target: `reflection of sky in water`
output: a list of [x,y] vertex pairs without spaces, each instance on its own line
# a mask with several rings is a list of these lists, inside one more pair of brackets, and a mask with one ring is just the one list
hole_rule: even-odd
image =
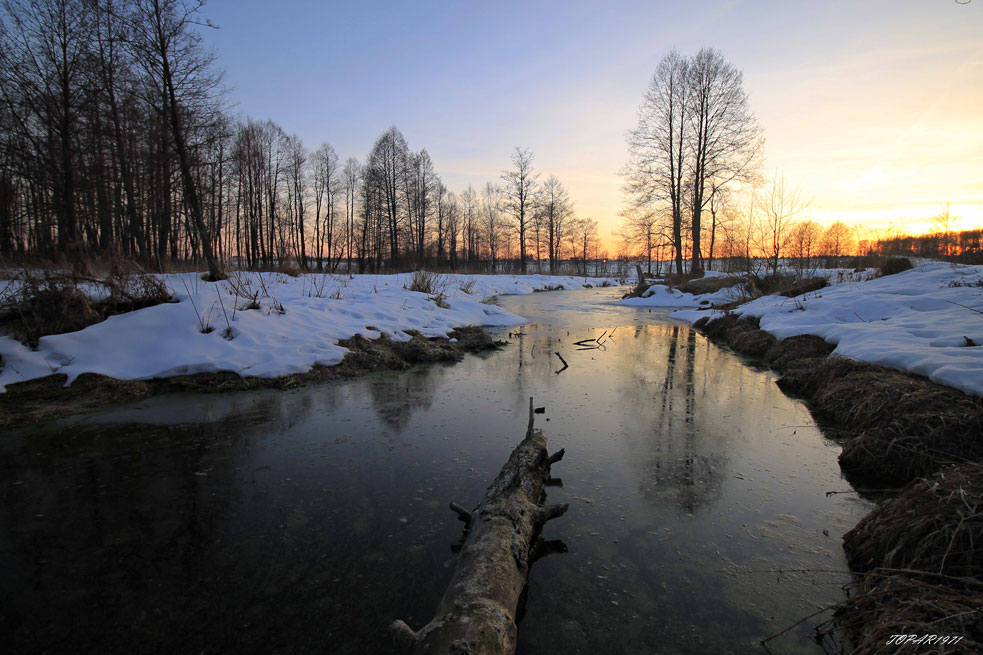
[[[751,370],[686,327],[666,323],[657,312],[603,306],[612,290],[505,297],[500,303],[534,321],[510,337],[511,346],[487,356],[292,391],[156,398],[124,409],[59,422],[42,431],[15,433],[0,450],[0,637],[22,652],[136,651],[149,642],[159,652],[388,652],[384,627],[397,616],[418,627],[430,618],[450,574],[451,550],[461,530],[446,502],[475,503],[525,429],[528,396],[547,409],[536,423],[567,456],[553,471],[564,486],[549,488],[550,502],[570,502],[570,513],[547,526],[546,539],[563,539],[570,552],[541,559],[532,569],[528,604],[520,629],[520,653],[648,653],[761,652],[756,642],[839,597],[843,575],[769,572],[779,569],[845,570],[839,538],[867,509],[856,498],[824,492],[847,487],[838,474],[835,449],[824,441],[803,405],[780,394],[769,374]],[[820,652],[804,626],[771,645],[779,652]],[[581,350],[573,342],[606,333],[603,349]],[[570,364],[562,373],[556,351]]]

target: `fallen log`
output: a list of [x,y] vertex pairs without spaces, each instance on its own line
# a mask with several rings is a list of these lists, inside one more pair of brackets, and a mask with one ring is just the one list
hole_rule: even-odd
[[551,465],[563,458],[564,449],[549,456],[546,447],[546,437],[534,427],[533,403],[530,397],[529,421],[525,438],[513,451],[493,483],[488,488],[478,506],[471,513],[455,503],[450,506],[466,523],[466,537],[459,552],[454,572],[434,617],[426,626],[415,632],[400,619],[391,624],[390,630],[398,646],[406,652],[439,655],[503,655],[515,653],[517,640],[516,613],[521,593],[525,587],[533,550],[544,523],[565,513],[568,504],[545,506],[545,486],[550,477]]

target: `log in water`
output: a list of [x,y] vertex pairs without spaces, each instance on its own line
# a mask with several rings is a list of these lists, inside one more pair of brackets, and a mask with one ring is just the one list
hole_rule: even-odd
[[568,504],[545,506],[545,486],[550,477],[551,465],[564,457],[562,449],[550,456],[546,448],[546,437],[534,427],[533,399],[530,398],[528,428],[524,439],[515,449],[473,512],[468,512],[455,503],[450,506],[467,524],[467,536],[459,553],[453,576],[434,617],[426,626],[415,633],[404,621],[397,620],[389,627],[397,642],[406,652],[438,654],[502,655],[515,653],[517,641],[516,614],[522,591],[526,584],[532,552],[544,523],[565,513]]

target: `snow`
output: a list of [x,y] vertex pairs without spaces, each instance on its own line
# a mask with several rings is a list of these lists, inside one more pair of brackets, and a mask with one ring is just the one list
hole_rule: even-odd
[[616,303],[621,305],[668,308],[692,308],[717,304],[729,303],[741,295],[738,287],[725,288],[710,294],[695,295],[688,293],[659,284],[653,284],[639,297],[622,299]]
[[[736,314],[760,317],[760,327],[780,339],[803,334],[817,335],[836,346],[834,354],[924,376],[937,383],[953,387],[970,394],[983,395],[983,267],[930,262],[901,273],[860,282],[849,281],[796,297],[764,296],[737,308]],[[708,315],[707,311],[683,310],[674,312],[669,316],[691,322]]]
[[[94,372],[120,379],[142,379],[200,372],[231,371],[247,376],[270,377],[308,371],[314,364],[331,365],[339,362],[347,351],[336,343],[357,334],[376,339],[383,333],[396,340],[407,340],[412,329],[426,336],[446,336],[452,328],[470,325],[507,326],[523,324],[526,319],[481,301],[496,295],[521,294],[559,285],[568,290],[601,285],[606,279],[536,275],[442,275],[437,280],[449,308],[441,308],[426,294],[408,291],[413,274],[340,276],[316,274],[293,278],[280,274],[241,273],[239,285],[257,295],[260,309],[243,310],[246,299],[231,292],[235,280],[206,284],[195,274],[163,276],[178,301],[116,316],[77,332],[43,337],[36,352],[7,337],[0,337],[0,393],[6,384],[56,373],[66,373],[69,384],[82,372]],[[899,274],[872,279],[842,271],[823,271],[833,286],[797,297],[765,296],[736,308],[737,314],[760,317],[760,326],[780,339],[803,334],[815,334],[836,345],[835,354],[918,374],[969,393],[983,395],[983,267],[929,262]],[[691,322],[720,311],[693,308],[728,302],[740,293],[736,287],[696,296],[654,284],[643,298],[626,299],[619,304],[677,309],[668,316]],[[202,321],[215,329],[205,335],[201,330]],[[222,338],[230,326],[234,339]]]
[[[609,279],[531,275],[494,275],[490,276],[438,275],[436,289],[446,297],[444,309],[426,294],[407,290],[413,274],[342,276],[314,274],[294,278],[276,273],[238,273],[234,279],[215,283],[204,283],[196,273],[161,276],[178,302],[159,305],[116,316],[76,332],[42,337],[35,352],[8,337],[0,337],[3,367],[0,371],[0,393],[7,384],[57,373],[67,374],[69,384],[85,371],[122,379],[145,379],[203,372],[232,371],[244,376],[269,377],[305,372],[315,365],[337,365],[348,351],[336,343],[357,334],[373,339],[385,334],[395,340],[408,340],[411,329],[428,337],[445,336],[454,328],[471,325],[508,326],[524,324],[526,320],[497,306],[480,302],[498,294],[523,294],[558,285],[570,290],[616,282]],[[260,309],[244,310],[250,295],[255,294]],[[203,334],[202,324],[214,328]],[[234,338],[224,338],[230,329]]]

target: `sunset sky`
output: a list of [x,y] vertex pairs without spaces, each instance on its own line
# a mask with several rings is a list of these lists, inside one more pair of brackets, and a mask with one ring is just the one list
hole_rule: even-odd
[[497,180],[515,146],[532,149],[537,170],[560,177],[569,190],[578,214],[600,220],[602,237],[612,249],[622,201],[620,170],[626,160],[625,132],[634,125],[641,97],[660,59],[673,47],[688,56],[705,46],[716,48],[744,74],[745,88],[766,137],[764,175],[781,171],[809,202],[807,216],[825,223],[838,219],[880,230],[893,226],[919,233],[948,201],[961,229],[983,227],[983,0],[903,0],[796,2],[510,1],[420,0],[331,3],[303,0],[210,0],[204,12],[219,28],[204,35],[216,51],[238,112],[259,119],[271,118],[312,148],[327,140],[342,157],[364,158],[376,137],[393,123],[404,133],[412,149],[427,148],[446,185],[455,192]]

